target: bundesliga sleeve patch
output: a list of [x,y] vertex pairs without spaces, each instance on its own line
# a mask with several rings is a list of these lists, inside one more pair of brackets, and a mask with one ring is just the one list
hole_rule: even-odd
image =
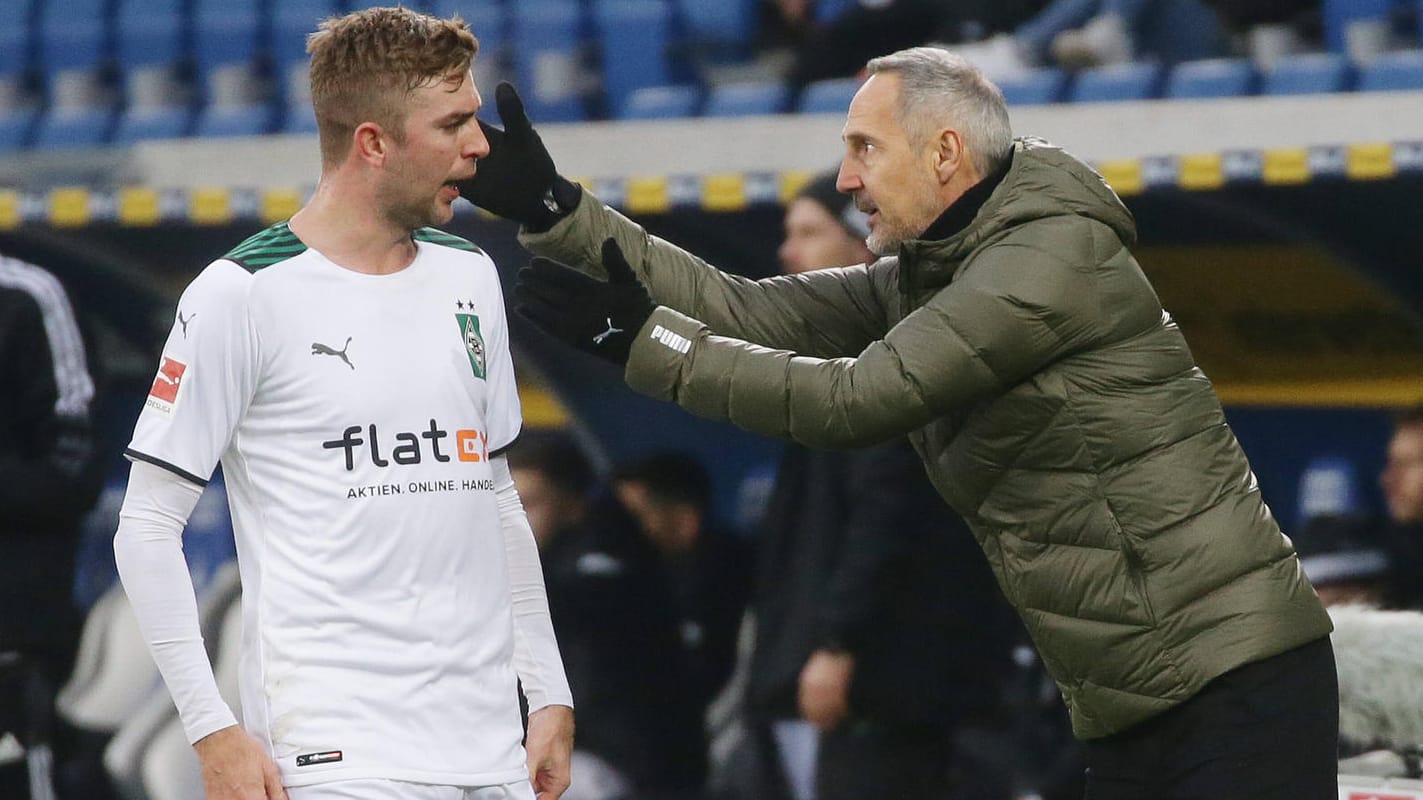
[[145,402],[146,407],[166,416],[171,415],[177,406],[188,365],[180,360],[164,355],[160,367]]

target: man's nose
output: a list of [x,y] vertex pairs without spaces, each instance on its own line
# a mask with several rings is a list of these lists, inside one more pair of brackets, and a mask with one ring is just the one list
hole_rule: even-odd
[[466,152],[467,156],[473,158],[482,158],[488,155],[491,149],[490,144],[482,128],[477,121],[472,119],[470,123],[473,128],[473,132],[467,145]]
[[863,188],[863,183],[858,175],[848,161],[843,161],[838,172],[835,186],[837,190],[842,193],[848,194]]

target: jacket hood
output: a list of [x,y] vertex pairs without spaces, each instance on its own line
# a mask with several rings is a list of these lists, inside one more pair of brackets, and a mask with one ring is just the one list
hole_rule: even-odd
[[911,240],[901,247],[901,267],[912,261],[910,271],[918,274],[905,290],[947,283],[963,258],[985,241],[1021,224],[1050,217],[1079,216],[1098,221],[1110,227],[1128,249],[1136,244],[1136,227],[1132,215],[1102,177],[1083,162],[1063,150],[1040,139],[1030,137],[1015,140],[1012,166],[968,227],[954,236],[940,240]]

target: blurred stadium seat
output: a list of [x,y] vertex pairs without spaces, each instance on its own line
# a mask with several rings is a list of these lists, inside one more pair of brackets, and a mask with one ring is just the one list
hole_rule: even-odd
[[109,7],[105,0],[45,0],[38,4],[38,55],[44,69],[49,73],[72,69],[93,70],[103,65],[111,54],[111,47]]
[[1099,67],[1079,71],[1075,76],[1070,94],[1072,102],[1107,102],[1148,99],[1157,97],[1160,90],[1162,68],[1159,64],[1151,62],[1134,63]]
[[[251,135],[270,132],[275,125],[273,77],[264,70],[271,40],[267,18],[260,0],[196,0],[193,7],[196,73],[205,102],[197,119],[194,133],[199,136]],[[311,10],[313,27],[320,10]]]
[[471,71],[480,92],[490,98],[497,83],[507,78],[510,58],[509,45],[509,27],[505,5],[497,0],[441,0],[435,4],[434,13],[446,19],[457,14],[467,23],[479,42],[479,49]]
[[584,62],[585,23],[581,6],[576,0],[525,0],[513,8],[513,34],[515,74],[530,117],[535,122],[580,121],[588,117],[584,101],[587,90]]
[[266,21],[259,0],[194,0],[193,10],[194,56],[199,82],[206,82],[213,71],[228,65],[252,65],[265,55]]
[[843,13],[857,6],[857,0],[819,0],[814,4],[816,21],[821,23],[828,22]]
[[1347,57],[1336,53],[1310,53],[1283,57],[1276,61],[1273,69],[1265,75],[1261,92],[1268,95],[1290,95],[1317,94],[1347,91],[1353,82],[1353,70]]
[[32,0],[5,0],[0,6],[0,82],[17,79],[29,65],[33,56],[33,50],[31,46],[33,32],[34,8]]
[[110,143],[117,145],[129,144],[141,140],[177,138],[191,135],[194,115],[190,106],[184,104],[161,106],[131,106],[125,109],[118,120]]
[[192,47],[190,20],[184,0],[119,0],[115,13],[115,60],[121,79],[124,97],[124,107],[118,118],[112,140],[116,144],[125,144],[140,140],[182,137],[190,134],[193,117],[193,86],[184,78],[184,69],[189,63]]
[[676,0],[677,12],[686,32],[691,50],[700,58],[715,62],[738,61],[750,57],[756,38],[759,20],[757,0]]
[[703,116],[720,117],[777,114],[786,110],[790,92],[787,86],[780,81],[747,81],[722,84],[712,88],[709,92]]
[[115,13],[115,50],[119,68],[126,72],[136,68],[155,66],[172,66],[189,56],[191,31],[183,0],[119,0]]
[[249,136],[274,132],[277,121],[276,109],[269,103],[252,103],[248,104],[227,106],[213,105],[206,108],[200,116],[194,133],[198,136],[211,137]]
[[1351,52],[1349,38],[1355,37],[1371,28],[1376,32],[1387,32],[1389,19],[1395,5],[1395,0],[1323,0],[1320,4],[1320,16],[1323,24],[1324,42],[1326,49],[1332,52],[1346,54]]
[[1179,63],[1172,69],[1167,81],[1165,96],[1171,99],[1195,99],[1242,96],[1254,94],[1258,84],[1258,77],[1252,63],[1246,59],[1229,59],[1224,58],[1192,61]]
[[826,79],[813,82],[807,85],[800,96],[796,110],[801,113],[833,113],[842,115],[847,111],[850,101],[863,83],[860,78],[849,78]]
[[277,83],[283,109],[281,131],[289,133],[307,133],[316,131],[314,114],[311,109],[308,62],[305,45],[307,35],[316,30],[321,20],[342,13],[341,3],[337,0],[282,0],[276,7],[270,17],[268,52],[271,60],[272,79]]
[[33,129],[39,113],[34,107],[0,110],[0,155],[22,148],[28,144]]
[[109,141],[115,121],[115,111],[111,105],[52,107],[40,116],[30,147],[37,150],[62,149],[101,146]]
[[1372,63],[1359,70],[1358,91],[1394,91],[1423,89],[1423,49],[1390,53],[1380,56]]
[[630,94],[639,88],[672,84],[677,80],[670,62],[673,18],[671,6],[661,0],[598,0],[594,7],[594,19],[600,46],[604,94],[609,109],[623,109]]
[[1065,71],[1055,68],[1034,69],[1027,73],[1002,79],[997,82],[1006,102],[1011,106],[1038,105],[1060,102],[1063,98],[1067,85],[1068,77]]
[[639,88],[630,93],[619,110],[618,119],[653,119],[687,117],[695,115],[701,93],[698,87],[691,85],[677,85],[675,86],[655,86]]

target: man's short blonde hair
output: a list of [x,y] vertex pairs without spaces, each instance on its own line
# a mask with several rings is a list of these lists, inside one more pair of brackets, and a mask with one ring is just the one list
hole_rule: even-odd
[[307,39],[312,100],[318,126],[323,164],[339,163],[348,153],[355,128],[366,122],[375,122],[401,142],[408,98],[415,89],[466,74],[478,50],[478,41],[460,18],[442,19],[401,8],[378,7],[324,20]]

